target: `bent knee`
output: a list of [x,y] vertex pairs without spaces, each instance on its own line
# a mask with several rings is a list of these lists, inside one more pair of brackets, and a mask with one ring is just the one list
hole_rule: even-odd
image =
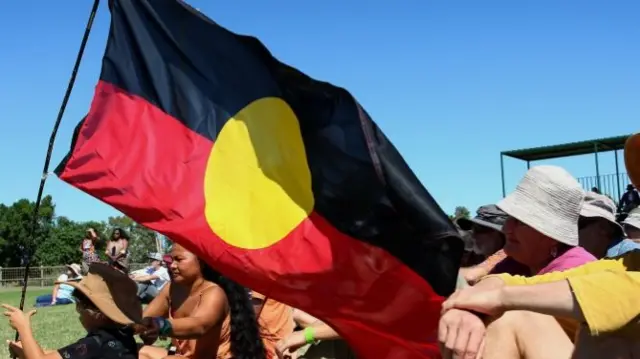
[[521,329],[520,328],[545,330],[547,328],[560,328],[560,326],[556,319],[552,316],[537,313],[528,311],[508,311],[499,317],[491,319],[487,326],[488,330],[492,327],[505,328],[510,328],[514,330]]

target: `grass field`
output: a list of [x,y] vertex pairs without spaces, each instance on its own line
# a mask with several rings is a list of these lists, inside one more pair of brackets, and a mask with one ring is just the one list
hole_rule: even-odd
[[[57,349],[74,342],[84,336],[86,332],[82,327],[78,319],[78,315],[75,310],[75,305],[63,305],[51,307],[40,308],[36,314],[32,318],[32,326],[34,333],[36,339],[44,349]],[[9,353],[5,344],[6,340],[13,340],[15,333],[8,324],[6,317],[0,315],[0,359],[9,358]],[[18,307],[20,300],[20,289],[0,289],[0,302]],[[30,310],[35,302],[35,298],[40,295],[51,293],[51,288],[33,288],[28,290],[27,297],[25,304],[25,311]],[[166,346],[169,342],[157,342],[156,345]],[[301,350],[302,353],[307,350]]]
[[[77,315],[74,305],[65,305],[39,309],[37,313],[32,319],[32,325],[36,339],[44,349],[56,349],[72,342],[82,337],[86,333],[77,319]],[[8,358],[9,355],[5,341],[14,338],[15,333],[8,324],[6,317],[2,316],[0,319],[0,337],[2,341],[0,344],[0,358]],[[20,293],[19,289],[0,290],[0,303],[4,303],[16,306],[18,306],[20,301]],[[42,289],[38,288],[29,290],[25,304],[25,308],[32,308],[37,296],[51,293],[51,288]]]

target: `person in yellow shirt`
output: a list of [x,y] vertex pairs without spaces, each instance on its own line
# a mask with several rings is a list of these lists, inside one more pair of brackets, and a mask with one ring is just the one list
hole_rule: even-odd
[[[640,292],[640,272],[634,271],[640,269],[640,251],[634,251],[616,260],[603,260],[591,263],[566,271],[531,277],[503,275],[489,276],[475,286],[458,291],[443,304],[443,311],[447,312],[453,310],[460,322],[455,340],[463,342],[461,334],[469,332],[469,337],[485,336],[474,341],[451,346],[449,350],[474,354],[483,349],[486,358],[520,357],[531,358],[579,358],[585,355],[592,358],[610,358],[625,357],[630,353],[640,355],[640,322],[636,319],[640,314],[640,306],[636,304]],[[555,317],[567,317],[582,323],[581,330],[574,342],[561,331],[557,322],[551,321]],[[486,328],[467,316],[474,316],[473,312],[500,318],[492,322]]]
[[[562,272],[555,272],[528,278],[508,275],[489,276],[476,285],[458,291],[443,304],[443,316],[440,323],[439,340],[443,345],[443,358],[475,358],[479,352],[486,358],[629,358],[640,357],[640,307],[637,303],[640,293],[640,251],[629,252],[617,259],[593,262]],[[640,135],[635,135],[626,141],[625,159],[630,178],[636,183],[640,182]],[[564,317],[571,318],[581,323],[581,329],[576,338],[569,338],[561,329],[554,317]],[[480,318],[482,314],[491,316],[494,320],[488,320],[488,326]]]

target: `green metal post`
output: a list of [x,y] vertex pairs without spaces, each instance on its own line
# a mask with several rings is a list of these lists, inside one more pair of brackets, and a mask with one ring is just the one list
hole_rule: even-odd
[[600,180],[599,164],[598,155],[598,144],[596,143],[594,143],[594,148],[595,160],[596,170],[597,186],[598,190],[602,191]]
[[531,169],[530,168],[530,161],[527,161],[527,170]]
[[504,172],[504,157],[502,153],[500,155],[501,172],[502,186],[502,190],[503,198],[506,197],[505,179]]
[[618,149],[614,150],[615,160],[616,177],[617,191],[617,197],[615,198],[619,198],[621,197],[620,178],[619,173],[618,154]]

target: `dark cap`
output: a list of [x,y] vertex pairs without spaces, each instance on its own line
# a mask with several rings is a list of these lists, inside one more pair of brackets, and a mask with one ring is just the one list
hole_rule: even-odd
[[464,230],[471,230],[474,224],[477,225],[493,229],[501,232],[504,225],[509,216],[505,212],[501,210],[494,204],[480,206],[477,211],[477,215],[473,219],[461,218],[456,221],[459,227]]

